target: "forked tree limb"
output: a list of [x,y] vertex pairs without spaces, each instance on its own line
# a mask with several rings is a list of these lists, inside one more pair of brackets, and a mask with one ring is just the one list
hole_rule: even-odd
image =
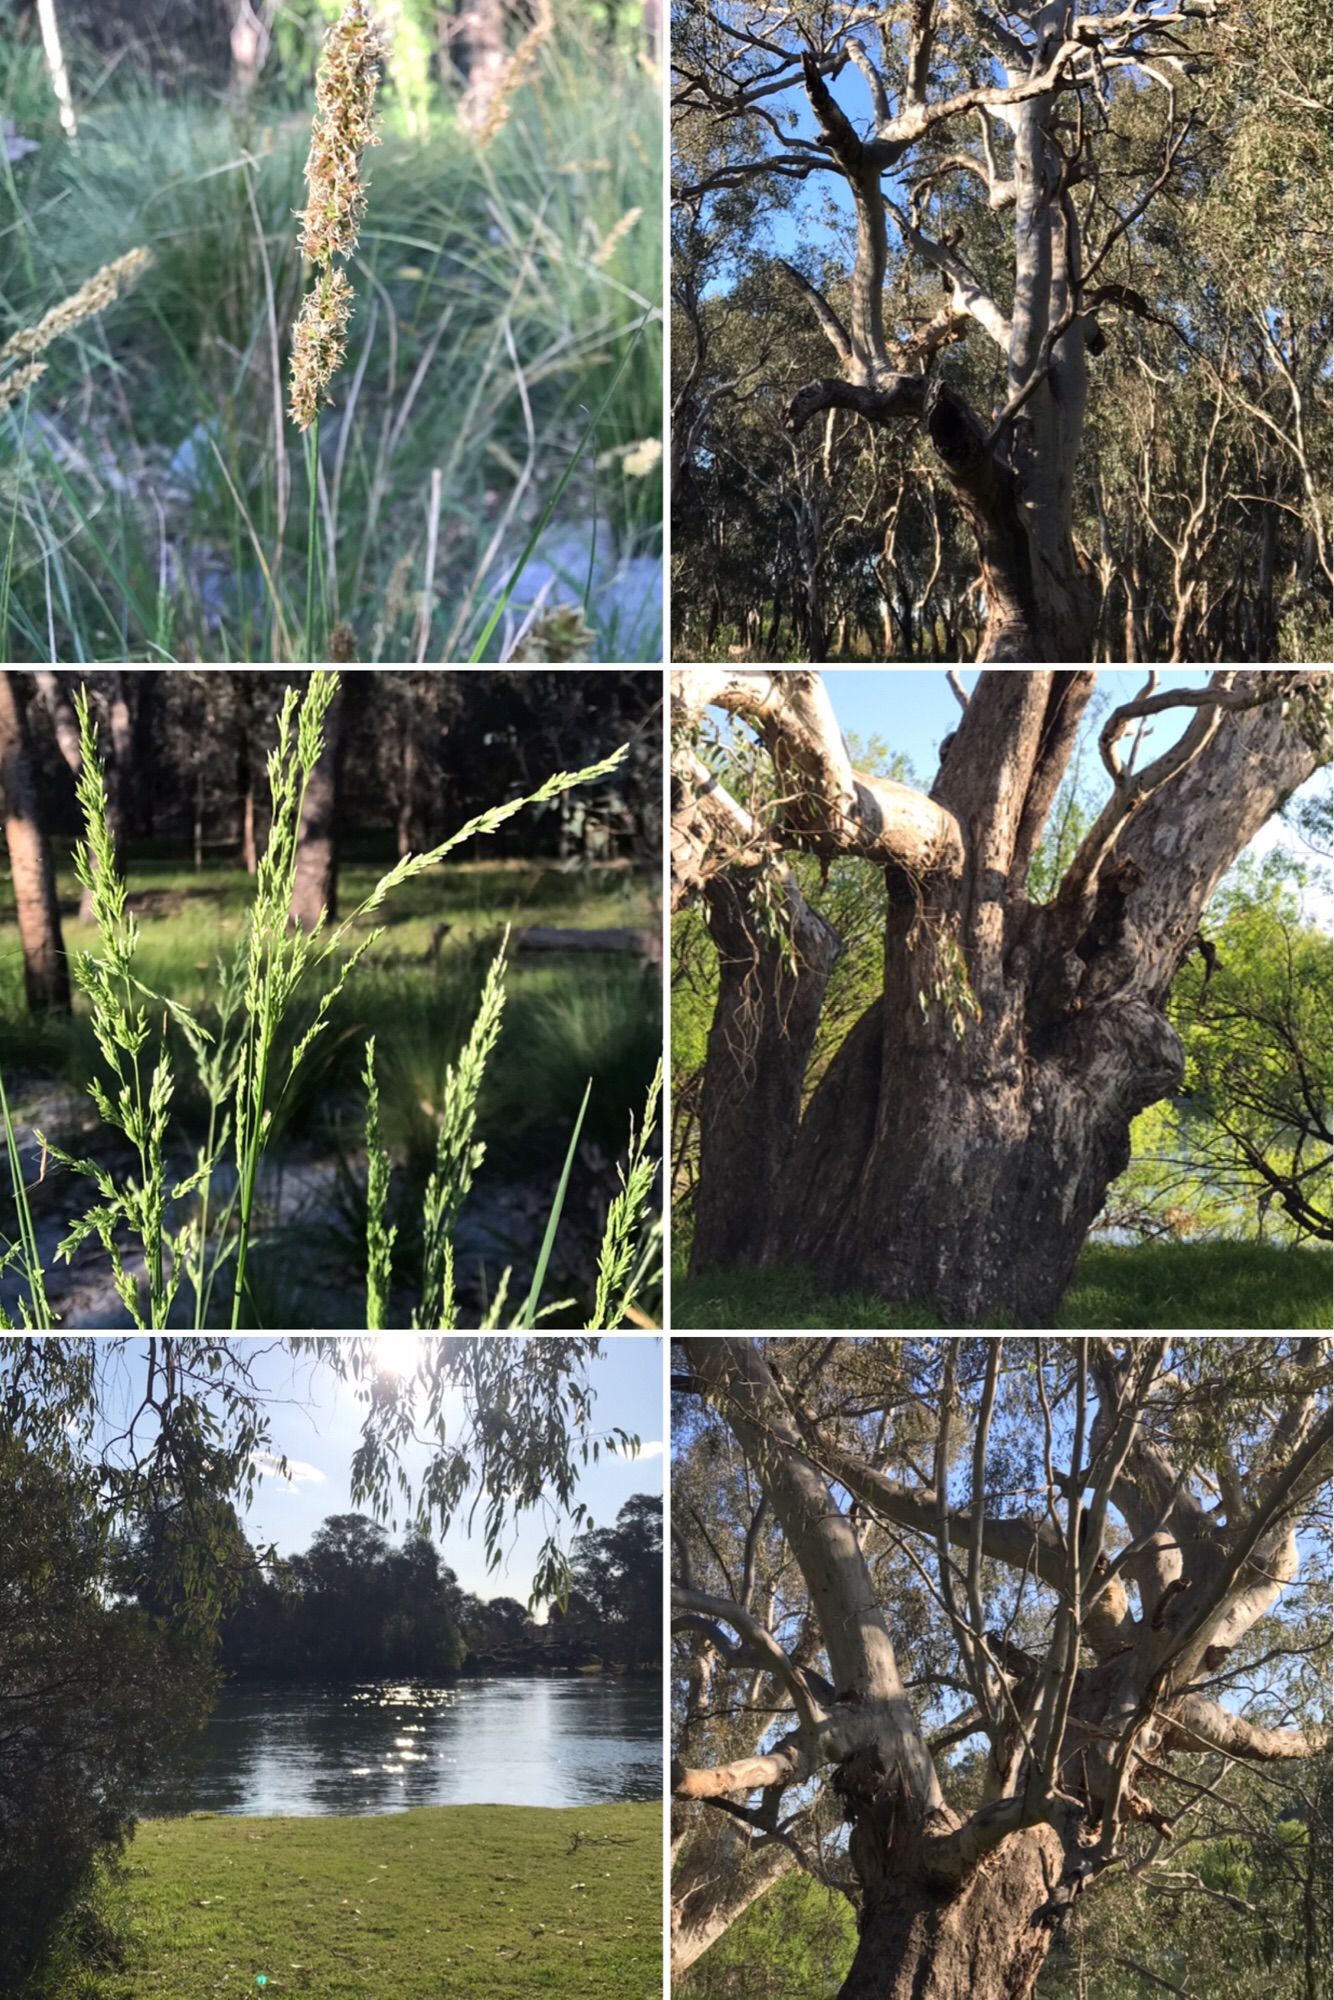
[[953,813],[915,788],[855,771],[821,674],[811,671],[730,670],[701,667],[673,670],[673,712],[677,722],[690,722],[711,705],[744,719],[754,728],[772,759],[780,799],[769,824],[776,845],[805,849],[824,856],[856,855],[920,879],[955,876],[964,864],[963,838]]

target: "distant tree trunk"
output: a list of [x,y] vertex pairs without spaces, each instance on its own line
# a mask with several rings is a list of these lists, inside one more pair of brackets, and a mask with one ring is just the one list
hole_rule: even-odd
[[[148,774],[153,768],[154,728],[160,674],[155,670],[135,672],[132,684],[135,694],[133,709],[133,767],[138,774]],[[155,829],[154,802],[155,793],[153,784],[141,781],[132,788],[126,805],[131,829],[137,839],[151,839]]]
[[257,82],[268,55],[277,0],[262,0],[258,7],[249,0],[233,0],[233,20],[230,34],[233,91],[242,99],[247,98]]
[[396,821],[397,850],[401,858],[413,852],[418,756],[414,717],[407,715],[403,722]]
[[310,931],[324,918],[331,920],[337,916],[338,814],[345,736],[347,695],[345,683],[331,704],[325,722],[324,748],[307,786],[298,839],[297,863],[291,910],[292,923]]
[[41,816],[25,709],[11,672],[0,670],[0,791],[3,795],[6,841],[14,887],[19,932],[24,961],[25,994],[29,1011],[68,1014],[71,1008],[70,986],[62,936],[53,862]]
[[486,125],[503,81],[506,63],[504,0],[462,0],[456,31],[462,54],[460,65],[466,80],[460,104],[460,119],[469,130],[479,131]]
[[245,672],[238,672],[234,677],[237,701],[236,784],[240,821],[240,847],[242,863],[248,875],[255,876],[258,864],[255,831],[255,802],[254,771],[251,742],[253,719],[253,698],[251,681]]
[[[66,763],[77,782],[82,770],[80,730],[74,706],[58,674],[48,669],[34,671],[34,678],[51,723],[57,744]],[[91,921],[93,914],[91,889],[84,887],[81,892],[78,916],[81,921]]]

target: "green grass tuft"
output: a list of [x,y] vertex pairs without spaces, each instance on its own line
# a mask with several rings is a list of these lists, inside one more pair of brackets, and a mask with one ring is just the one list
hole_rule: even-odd
[[323,2000],[521,2000],[544,1995],[583,2000],[657,2000],[661,1990],[661,1807],[651,1803],[554,1810],[492,1806],[428,1808],[384,1816],[275,1819],[211,1816],[145,1822],[137,1829],[119,1902],[126,1966],[77,1976],[54,2000],[192,2000],[307,1995]]
[[[70,62],[89,73],[77,150],[62,141],[39,52],[12,35],[0,45],[0,104],[35,150],[7,170],[10,218],[0,237],[0,338],[29,325],[117,254],[142,245],[153,258],[129,296],[49,348],[47,376],[0,418],[0,642],[8,659],[262,661],[311,657],[310,642],[345,621],[364,661],[470,658],[532,530],[553,505],[552,541],[595,633],[593,658],[629,661],[661,657],[661,472],[626,473],[631,447],[662,436],[661,173],[657,79],[568,12],[492,143],[483,147],[461,127],[443,91],[412,121],[387,106],[384,141],[368,162],[369,206],[358,249],[347,361],[318,427],[322,490],[312,495],[306,450],[285,416],[287,345],[304,283],[297,242],[310,111],[257,99],[241,114],[211,96],[156,94],[126,66],[110,75],[72,44]],[[596,544],[600,581],[618,569],[616,591],[585,587]],[[525,611],[517,604],[500,624],[512,640]],[[312,501],[321,562],[307,559]]]

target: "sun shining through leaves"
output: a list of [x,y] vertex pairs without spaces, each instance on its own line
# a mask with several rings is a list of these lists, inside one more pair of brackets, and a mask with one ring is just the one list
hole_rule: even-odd
[[425,1358],[423,1337],[417,1334],[404,1332],[391,1332],[375,1336],[372,1345],[372,1360],[376,1373],[406,1379],[415,1376]]

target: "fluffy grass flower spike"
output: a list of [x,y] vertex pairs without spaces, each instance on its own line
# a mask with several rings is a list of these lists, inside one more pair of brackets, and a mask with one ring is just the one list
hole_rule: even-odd
[[343,356],[353,289],[334,259],[349,256],[355,248],[367,204],[360,163],[367,148],[379,143],[374,122],[374,104],[385,47],[379,30],[367,16],[362,0],[353,0],[326,40],[318,71],[311,145],[306,165],[307,205],[300,213],[302,254],[317,270],[316,284],[304,300],[293,334],[291,407],[294,420],[304,432],[314,422]]
[[129,285],[135,282],[152,261],[151,254],[146,248],[137,248],[102,267],[76,291],[51,310],[32,327],[21,329],[0,346],[0,364],[19,359],[31,359],[45,350],[58,338],[111,305]]

